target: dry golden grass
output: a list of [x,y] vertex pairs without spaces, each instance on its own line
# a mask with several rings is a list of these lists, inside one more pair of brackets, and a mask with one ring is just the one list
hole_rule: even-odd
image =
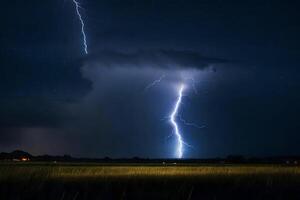
[[131,199],[170,199],[174,200],[185,199],[290,199],[300,199],[300,167],[296,166],[266,165],[177,165],[170,164],[166,165],[150,164],[122,164],[108,165],[76,163],[4,163],[0,163],[0,199],[94,199],[125,199],[124,195]]
[[137,165],[119,166],[91,165],[81,164],[71,165],[65,164],[61,165],[57,164],[56,165],[34,164],[19,164],[15,165],[0,165],[0,179],[8,178],[13,179],[23,179],[36,177],[43,178],[86,178],[90,177],[94,178],[117,177],[181,177],[214,176],[225,176],[229,177],[235,175],[247,176],[274,175],[300,175],[300,167],[294,166],[258,165],[221,165],[223,166],[216,165],[204,166],[206,165],[174,166],[163,166],[165,165],[157,166],[146,165],[142,166]]

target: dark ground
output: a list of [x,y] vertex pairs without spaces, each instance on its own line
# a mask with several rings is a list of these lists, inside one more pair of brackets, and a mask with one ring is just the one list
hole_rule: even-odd
[[140,199],[144,200],[151,199],[169,199],[173,200],[186,199],[268,199],[300,199],[300,178],[299,167],[284,166],[244,166],[240,165],[232,166],[203,165],[195,166],[159,166],[143,165],[114,166],[91,164],[93,165],[79,164],[30,164],[4,164],[0,165],[0,199],[8,200],[27,199],[51,200],[54,199],[62,200],[97,199]]

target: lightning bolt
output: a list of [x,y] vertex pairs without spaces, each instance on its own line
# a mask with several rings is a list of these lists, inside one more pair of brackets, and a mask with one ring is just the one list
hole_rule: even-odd
[[145,87],[144,91],[146,91],[153,87],[157,84],[161,82],[165,77],[165,75],[161,75],[163,76],[159,77],[159,79],[155,80],[147,86]]
[[80,4],[77,0],[73,0],[74,5],[75,3],[76,12],[78,16],[78,18],[81,24],[81,30],[83,38],[83,43],[85,54],[88,54],[88,49],[86,36],[85,31],[85,25],[84,20],[83,20],[79,9],[81,8],[80,5]]
[[177,124],[176,120],[178,113],[179,107],[181,103],[183,94],[183,92],[185,88],[183,84],[181,84],[178,91],[178,95],[176,103],[171,114],[170,115],[170,123],[172,124],[174,131],[174,133],[177,139],[177,153],[176,153],[178,158],[182,158],[183,154],[183,145],[186,144],[183,140]]

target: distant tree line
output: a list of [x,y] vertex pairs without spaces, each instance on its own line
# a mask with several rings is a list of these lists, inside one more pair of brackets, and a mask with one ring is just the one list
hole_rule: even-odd
[[83,162],[106,163],[144,163],[163,164],[167,165],[182,164],[195,164],[199,163],[199,164],[203,163],[222,164],[256,164],[254,163],[261,164],[281,164],[296,165],[300,164],[300,156],[288,156],[266,157],[245,157],[241,155],[230,155],[225,158],[218,158],[196,159],[153,159],[136,157],[130,158],[123,158],[113,159],[108,157],[100,158],[75,158],[69,155],[57,156],[48,155],[44,155],[34,156],[27,152],[19,150],[14,151],[9,153],[4,152],[0,153],[0,161],[16,161],[49,162]]

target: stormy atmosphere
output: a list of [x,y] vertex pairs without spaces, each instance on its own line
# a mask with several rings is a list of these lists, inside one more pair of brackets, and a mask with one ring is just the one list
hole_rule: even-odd
[[300,127],[299,119],[300,107],[300,45],[299,2],[278,0],[225,1],[220,0],[69,0],[1,0],[0,53],[0,151],[8,152],[19,149],[38,155],[49,154],[96,158],[108,157],[115,158],[195,158],[224,157],[228,155],[267,156],[300,155]]

